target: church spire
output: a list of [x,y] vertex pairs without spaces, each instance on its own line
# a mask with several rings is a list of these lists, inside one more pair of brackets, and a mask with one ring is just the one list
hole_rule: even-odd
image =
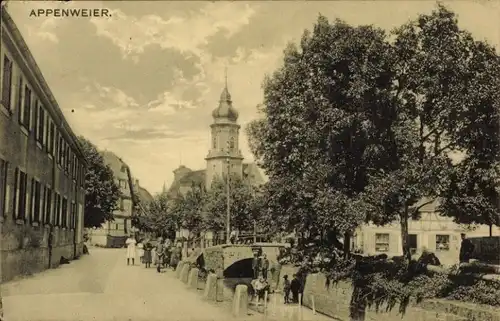
[[168,193],[167,192],[166,183],[164,182],[162,189],[162,194]]

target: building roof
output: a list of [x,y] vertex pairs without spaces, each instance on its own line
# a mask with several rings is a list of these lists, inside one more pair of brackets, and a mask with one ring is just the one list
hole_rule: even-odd
[[112,151],[104,150],[106,151],[101,151],[100,154],[102,155],[105,162],[113,171],[115,175],[122,172],[122,167],[124,166],[128,168],[128,165],[119,157],[114,153]]
[[198,171],[193,171],[189,172],[182,177],[179,181],[181,185],[191,184],[192,183],[199,184],[203,184],[205,183],[206,175],[206,170],[196,170]]
[[226,84],[221,94],[219,102],[219,106],[212,112],[213,119],[222,118],[226,118],[233,122],[237,121],[239,115],[237,110],[232,106],[231,96],[229,92]]
[[140,197],[141,202],[146,202],[144,203],[150,202],[153,200],[153,196],[151,195],[149,191],[144,188],[139,186],[138,189],[139,195],[139,199]]

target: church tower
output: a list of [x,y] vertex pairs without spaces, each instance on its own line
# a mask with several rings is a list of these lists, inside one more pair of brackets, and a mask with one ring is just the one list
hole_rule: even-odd
[[205,159],[207,163],[206,174],[206,187],[209,189],[215,177],[223,178],[228,172],[242,176],[242,170],[243,157],[239,147],[239,134],[240,126],[237,122],[238,116],[238,112],[232,105],[231,96],[227,87],[227,74],[226,72],[225,86],[220,96],[219,105],[212,113],[213,121],[211,125],[211,146],[207,156]]

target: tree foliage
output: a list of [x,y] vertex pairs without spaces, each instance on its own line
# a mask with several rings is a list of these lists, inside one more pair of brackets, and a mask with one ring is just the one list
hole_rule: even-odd
[[[264,104],[258,108],[263,117],[247,127],[252,151],[270,177],[266,187],[267,203],[271,210],[269,220],[281,221],[288,231],[307,231],[310,239],[319,238],[324,246],[325,234],[343,235],[365,221],[384,224],[397,220],[401,222],[404,252],[409,256],[407,240],[408,219],[418,219],[423,197],[443,199],[440,210],[462,222],[498,223],[498,171],[499,59],[493,48],[482,42],[475,41],[469,33],[459,29],[454,14],[440,5],[435,11],[403,25],[392,32],[391,39],[382,31],[370,26],[352,27],[340,21],[331,24],[321,15],[312,32],[305,31],[299,47],[290,44],[285,51],[283,66],[264,81]],[[463,161],[457,162],[456,154],[465,155]]]
[[[255,213],[253,209],[253,192],[251,186],[236,175],[231,175],[229,180],[230,212],[230,223],[231,229],[244,230],[248,230],[253,229],[253,221],[255,217]],[[210,189],[205,194],[203,210],[204,218],[204,228],[217,231],[225,230],[226,226],[227,208],[227,182],[223,179],[215,179],[212,184]]]
[[81,136],[79,140],[88,165],[87,172],[85,178],[85,204],[84,227],[100,227],[104,222],[113,220],[113,211],[117,209],[117,203],[120,196],[120,190],[114,180],[113,172],[110,167],[106,165],[103,158],[100,154],[95,146],[91,142]]
[[171,210],[174,214],[174,216],[179,218],[181,227],[187,229],[196,235],[202,230],[203,225],[203,208],[204,204],[205,190],[203,185],[197,185],[193,184],[188,192],[184,195],[180,194],[176,198],[172,200],[172,205]]
[[152,232],[159,236],[165,237],[174,238],[180,222],[179,217],[176,212],[171,210],[172,206],[165,192],[154,196],[150,202],[141,205],[146,211],[139,213],[132,218],[132,224],[141,231]]

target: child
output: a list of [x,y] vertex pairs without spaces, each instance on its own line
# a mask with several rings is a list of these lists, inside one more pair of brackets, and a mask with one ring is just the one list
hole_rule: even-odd
[[288,304],[290,300],[289,301],[289,297],[291,286],[290,282],[288,279],[288,275],[284,275],[283,280],[284,278],[283,284],[284,284],[283,288],[284,294],[284,303],[287,304]]
[[144,263],[144,259],[143,261],[144,255],[144,247],[143,240],[140,240],[137,245],[137,253],[140,260],[140,263]]
[[144,258],[145,267],[148,268],[151,266],[152,260],[152,251],[153,247],[151,243],[147,241],[144,247]]

